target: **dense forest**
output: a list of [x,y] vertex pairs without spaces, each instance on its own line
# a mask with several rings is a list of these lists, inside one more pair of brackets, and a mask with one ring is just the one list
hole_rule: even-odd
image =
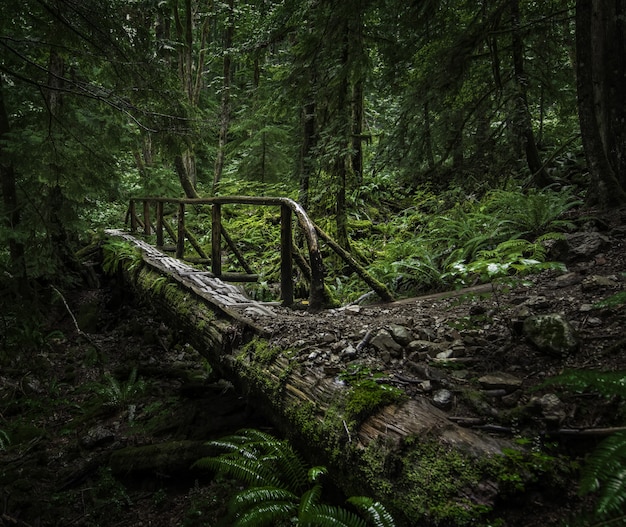
[[[232,195],[288,197],[298,202],[325,234],[396,298],[442,291],[515,274],[559,268],[548,249],[591,214],[617,210],[626,205],[626,6],[621,0],[480,1],[392,0],[3,0],[0,6],[0,365],[17,371],[49,343],[49,306],[70,312],[65,296],[99,282],[80,254],[94,242],[101,244],[105,228],[123,227],[131,197],[199,198]],[[260,280],[245,287],[251,298],[270,301],[280,298],[279,224],[273,212],[251,206],[230,209],[223,220],[242,252],[254,265]],[[325,260],[327,305],[333,307],[367,298],[371,288],[354,276],[340,258]],[[210,248],[210,215],[195,209],[190,220],[199,244]],[[0,406],[0,452],[12,441]],[[306,277],[296,276],[296,295],[307,298]]]

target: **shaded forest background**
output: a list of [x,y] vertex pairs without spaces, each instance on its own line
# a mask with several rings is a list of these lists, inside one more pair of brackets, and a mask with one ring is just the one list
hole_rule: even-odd
[[[223,194],[276,194],[296,198],[318,223],[367,264],[386,254],[388,269],[379,276],[388,282],[405,261],[419,272],[437,260],[442,271],[469,255],[415,255],[417,243],[394,247],[397,254],[389,255],[386,243],[400,232],[417,240],[425,222],[418,213],[440,213],[455,208],[465,212],[476,203],[486,216],[485,196],[501,191],[523,196],[544,189],[605,208],[624,204],[626,181],[624,28],[621,2],[485,0],[481,2],[405,1],[201,1],[197,0],[141,1],[5,0],[0,8],[0,164],[2,187],[0,268],[5,299],[36,297],[40,286],[81,276],[74,252],[102,227],[119,225],[130,195],[195,196]],[[448,232],[440,228],[439,244],[459,226],[448,220]],[[384,240],[374,251],[358,239]]]

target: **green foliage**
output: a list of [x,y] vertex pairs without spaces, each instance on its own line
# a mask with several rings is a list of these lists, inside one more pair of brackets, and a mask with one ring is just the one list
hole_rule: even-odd
[[121,382],[108,372],[104,376],[104,381],[93,386],[93,391],[100,396],[105,406],[117,409],[125,407],[136,397],[142,394],[146,389],[146,383],[137,377],[137,369],[133,368],[130,373],[128,378],[125,382]]
[[533,239],[547,232],[557,230],[568,230],[574,228],[574,223],[562,217],[566,212],[575,207],[582,205],[582,201],[577,195],[574,187],[568,186],[558,190],[544,189],[532,189],[526,192],[497,190],[490,192],[487,197],[485,211],[489,213],[494,213],[501,217],[505,217],[508,225],[508,230],[518,236]]
[[10,439],[8,435],[4,430],[0,429],[0,451],[6,450],[8,446],[10,443]]
[[[592,525],[616,525],[622,523],[626,520],[626,432],[618,431],[602,441],[588,457],[582,471],[579,491],[581,495],[595,494],[597,498],[595,505],[595,517]],[[544,385],[556,384],[564,388],[578,392],[589,390],[596,392],[606,397],[626,397],[626,372],[597,372],[585,370],[580,371],[568,371],[547,381]]]
[[[464,285],[470,284],[477,279],[484,282],[491,281],[511,275],[523,276],[528,274],[551,269],[565,270],[564,264],[557,262],[545,262],[545,248],[542,242],[546,237],[542,237],[535,242],[530,242],[523,239],[512,239],[501,243],[491,250],[481,250],[469,264],[462,261],[452,263],[448,272],[442,278],[453,280]],[[559,236],[555,234],[548,235],[553,238]]]
[[128,270],[132,271],[138,268],[142,261],[141,253],[138,248],[126,241],[113,239],[108,239],[103,245],[103,261],[102,266],[104,271],[108,274],[115,274],[119,269],[120,265],[127,265]]
[[596,309],[613,308],[620,307],[626,305],[626,291],[621,291],[607,298],[597,302],[592,306]]
[[567,370],[562,373],[549,379],[542,383],[540,387],[555,385],[559,386],[570,391],[574,391],[579,393],[590,390],[606,397],[619,396],[626,397],[626,373],[622,372],[602,372],[587,370]]
[[196,462],[196,466],[235,478],[249,486],[235,495],[229,502],[229,516],[225,520],[226,524],[233,527],[252,526],[282,526],[293,525],[327,527],[365,527],[370,524],[379,527],[394,527],[393,519],[381,504],[365,498],[353,498],[352,503],[358,507],[370,521],[369,523],[351,511],[337,506],[320,503],[322,496],[322,480],[327,470],[323,467],[313,467],[307,470],[300,457],[287,441],[279,440],[269,434],[258,430],[246,429],[220,440],[211,441],[207,444],[227,452],[217,457],[203,458]]
[[346,399],[345,407],[346,417],[350,420],[360,421],[378,409],[384,406],[401,400],[404,396],[404,392],[400,389],[385,382],[387,377],[384,373],[378,372],[373,372],[368,368],[357,365],[352,365],[345,371],[339,374],[339,378],[347,383],[350,387]]

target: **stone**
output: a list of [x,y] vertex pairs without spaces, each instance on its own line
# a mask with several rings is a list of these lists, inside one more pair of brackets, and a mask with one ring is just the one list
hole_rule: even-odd
[[592,230],[591,232],[581,232],[566,234],[565,237],[569,247],[569,258],[588,258],[599,252],[608,245],[610,241],[608,237]]
[[90,429],[80,440],[80,444],[87,449],[93,449],[104,444],[112,442],[115,438],[115,433],[108,428],[101,425],[99,425]]
[[528,298],[523,304],[524,305],[533,308],[540,309],[544,309],[550,306],[550,301],[547,297],[538,295],[540,296],[533,296]]
[[435,391],[433,395],[432,401],[435,406],[441,409],[448,409],[452,406],[454,399],[454,394],[450,390],[444,389],[440,389]]
[[526,338],[541,351],[561,358],[576,352],[579,346],[579,342],[574,329],[568,321],[561,315],[556,313],[530,316],[524,321],[523,328],[523,333]]
[[440,343],[433,342],[426,340],[415,340],[410,342],[407,346],[407,351],[410,352],[427,353],[429,357],[436,357],[438,353],[444,351],[444,346]]
[[478,381],[484,390],[503,390],[507,393],[510,393],[520,388],[523,382],[522,380],[510,374],[504,373],[494,373],[480,377]]
[[552,393],[548,393],[540,397],[532,398],[530,403],[540,406],[543,417],[547,421],[559,423],[565,419],[566,415],[563,404],[557,395]]
[[370,343],[374,348],[382,354],[387,353],[393,357],[402,356],[403,347],[394,340],[389,331],[382,329],[371,339]]
[[404,326],[396,324],[390,324],[387,328],[393,339],[402,346],[407,346],[414,338],[412,334],[409,329]]
[[615,288],[619,285],[616,280],[611,277],[605,276],[596,275],[592,275],[587,277],[582,281],[581,288],[583,292],[589,292],[598,289]]

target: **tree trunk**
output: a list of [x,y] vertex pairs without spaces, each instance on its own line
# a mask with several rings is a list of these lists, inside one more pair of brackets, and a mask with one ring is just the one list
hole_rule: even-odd
[[[616,8],[610,2],[604,3],[587,0],[578,0],[576,4],[576,63],[578,108],[582,141],[586,156],[590,177],[589,204],[597,204],[604,208],[616,207],[626,203],[626,170],[624,166],[626,159],[626,148],[624,144],[626,129],[624,118],[624,87],[623,25],[611,20],[608,11]],[[621,67],[621,78],[613,69]]]
[[29,289],[24,246],[20,240],[19,231],[21,216],[17,193],[16,176],[13,164],[8,158],[5,150],[5,140],[10,131],[10,126],[8,114],[4,100],[2,82],[2,76],[0,76],[0,181],[3,200],[4,222],[10,233],[8,237],[10,267],[17,280],[19,293],[25,295]]
[[[124,280],[142,299],[151,304],[172,327],[181,330],[189,341],[210,363],[215,371],[248,397],[250,403],[263,411],[278,429],[308,452],[315,462],[332,466],[333,474],[348,494],[363,494],[395,501],[410,500],[415,491],[410,474],[380,468],[395,466],[399,456],[408,456],[414,451],[423,453],[424,445],[436,443],[464,458],[471,464],[478,458],[497,457],[504,447],[512,447],[509,442],[482,435],[457,425],[425,399],[413,398],[378,408],[356,419],[345,411],[351,392],[343,383],[336,382],[334,373],[324,374],[301,367],[286,344],[279,348],[263,328],[237,314],[236,309],[222,309],[219,302],[209,301],[197,295],[206,291],[184,287],[186,277],[181,276],[169,286],[156,288],[152,285],[163,274],[155,269],[172,269],[162,256],[130,272],[123,272]],[[383,495],[388,488],[401,489],[395,496]],[[489,481],[487,472],[477,476]],[[434,489],[433,504],[439,498]],[[414,525],[418,518],[410,518]],[[294,317],[287,317],[295,324]]]
[[230,124],[230,114],[231,110],[230,103],[231,75],[231,53],[230,49],[232,45],[234,34],[234,0],[228,0],[228,18],[226,28],[224,32],[223,53],[223,76],[222,93],[220,115],[220,125],[217,152],[214,172],[213,185],[213,194],[217,195],[222,176],[225,158],[225,149],[228,137],[228,132]]
[[528,80],[524,68],[524,59],[523,44],[520,29],[520,23],[519,0],[510,0],[512,31],[512,52],[514,71],[514,81],[516,89],[515,98],[515,121],[523,142],[528,166],[532,175],[532,181],[538,187],[548,186],[552,181],[548,175],[542,163],[534,136],[527,98],[527,88]]
[[307,211],[309,203],[309,193],[310,183],[313,173],[315,164],[313,159],[316,146],[316,117],[315,119],[316,103],[312,100],[305,104],[302,110],[302,141],[300,165],[300,178],[299,203]]

